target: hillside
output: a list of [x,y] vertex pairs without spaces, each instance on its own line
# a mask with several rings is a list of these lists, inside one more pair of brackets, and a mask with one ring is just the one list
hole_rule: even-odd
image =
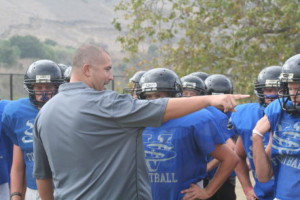
[[76,47],[85,42],[93,41],[107,45],[110,51],[115,51],[121,49],[115,41],[117,33],[111,23],[114,15],[113,6],[119,0],[27,0],[23,1],[17,0],[0,0],[0,11],[1,15],[0,22],[0,39],[7,39],[14,35],[27,35],[29,34],[37,37],[41,40],[50,39],[57,41],[60,45]]

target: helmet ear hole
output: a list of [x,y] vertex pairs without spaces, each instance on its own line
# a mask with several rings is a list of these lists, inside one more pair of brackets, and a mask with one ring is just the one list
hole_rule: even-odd
[[36,98],[36,94],[34,90],[34,84],[39,83],[46,83],[44,84],[50,83],[55,85],[56,89],[53,93],[53,95],[57,93],[57,90],[60,84],[64,83],[64,78],[63,80],[62,72],[60,68],[57,64],[50,60],[40,60],[31,64],[28,68],[24,76],[24,87],[27,92],[28,92],[29,96],[29,98],[32,104],[37,107],[41,107],[47,102],[45,101],[37,101]]

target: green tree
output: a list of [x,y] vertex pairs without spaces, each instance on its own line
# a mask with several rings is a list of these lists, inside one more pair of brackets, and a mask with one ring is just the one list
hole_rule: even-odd
[[44,42],[44,44],[52,46],[56,46],[57,44],[57,42],[53,40],[50,39],[46,39]]
[[221,73],[229,76],[235,84],[235,92],[253,94],[253,82],[262,68],[272,65],[280,65],[288,58],[298,52],[300,43],[300,17],[299,0],[225,0],[126,0],[122,0],[114,9],[122,16],[113,20],[114,27],[122,33],[118,39],[127,55],[126,61],[134,60],[146,51],[150,44],[157,46],[155,57],[142,57],[147,61],[142,61],[152,67],[171,67],[181,76],[194,71],[205,71],[209,73]]
[[45,50],[42,43],[41,43],[39,39],[33,36],[28,35],[26,36],[14,36],[9,39],[11,40],[9,40],[12,45],[18,47],[20,50],[20,57],[23,58],[44,58],[45,56]]
[[11,46],[10,42],[6,41],[2,41],[0,44],[0,62],[4,64],[3,66],[8,68],[17,63],[17,62],[19,58],[20,53],[18,48],[14,46]]

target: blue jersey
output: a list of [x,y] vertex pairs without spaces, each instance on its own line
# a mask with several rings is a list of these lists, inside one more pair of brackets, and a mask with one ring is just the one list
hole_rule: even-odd
[[34,161],[33,154],[33,127],[35,118],[39,110],[31,104],[28,98],[24,98],[17,100],[10,103],[5,107],[2,118],[2,124],[4,133],[8,136],[15,145],[19,146],[23,153],[24,157],[26,172],[26,179],[27,187],[33,189],[37,189],[35,180],[33,177],[33,165]]
[[[0,184],[6,183],[9,182],[9,178],[11,165],[12,161],[12,143],[6,135],[2,133],[1,126],[1,122],[0,125],[0,168]],[[5,100],[1,100],[0,103],[0,119],[1,119],[4,108],[9,102],[10,101]]]
[[191,183],[196,183],[206,177],[207,155],[214,151],[216,144],[223,144],[225,141],[220,131],[212,114],[204,108],[202,110],[192,113],[183,117],[167,121],[158,128],[149,127],[144,130],[143,137],[145,152],[145,156],[152,192],[152,198],[155,200],[173,200],[182,199],[183,195],[179,191],[189,188]]
[[234,131],[231,130],[227,128],[228,121],[231,115],[231,112],[229,112],[225,113],[216,108],[212,106],[211,106],[204,108],[207,110],[212,114],[217,122],[219,127],[220,127],[221,132],[222,132],[225,139],[225,141],[230,138],[234,135]]
[[[214,107],[210,106],[205,108],[206,109],[212,113],[219,126],[225,140],[226,141],[231,138],[234,134],[234,131],[227,128],[228,121],[231,115],[231,112],[229,112],[225,113],[221,111]],[[218,168],[219,167],[215,167],[215,168],[211,170],[207,173],[207,176],[210,180],[214,176]],[[208,162],[214,159],[213,157],[209,155],[208,158]],[[233,171],[230,176],[236,176],[235,172]]]
[[281,106],[278,100],[276,100],[269,105],[265,111],[270,123],[273,134],[271,157],[272,158],[273,168],[275,179],[275,197],[280,199],[287,200],[294,200],[300,198],[300,118],[291,115],[282,110]]
[[[257,103],[248,103],[246,104],[239,105],[235,108],[237,112],[233,112],[231,118],[234,129],[241,138],[243,143],[243,146],[251,167],[255,181],[254,189],[255,193],[260,199],[265,200],[269,200],[274,199],[274,179],[273,179],[266,183],[262,183],[258,181],[257,177],[255,175],[255,168],[253,160],[252,132],[258,120],[260,120],[264,115],[264,107]],[[263,140],[265,147],[266,147],[269,141],[269,133],[265,133]]]

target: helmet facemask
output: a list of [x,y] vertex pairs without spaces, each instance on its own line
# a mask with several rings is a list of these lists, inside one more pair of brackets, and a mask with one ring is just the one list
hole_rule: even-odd
[[[34,90],[34,83],[29,83],[24,85],[25,90],[28,92],[29,96],[29,98],[32,104],[38,108],[40,108],[50,99],[55,95],[57,94],[58,90],[58,88],[60,84],[54,84],[55,85],[55,89],[53,90],[37,90],[39,91]],[[41,99],[38,101],[36,98],[37,95],[42,95]],[[52,84],[53,83],[50,83],[48,84]]]
[[278,98],[278,93],[274,94],[267,95],[264,93],[266,89],[277,89],[277,92],[279,88],[280,90],[279,77],[283,67],[280,66],[268,66],[261,70],[260,73],[259,73],[254,85],[254,91],[256,95],[258,98],[260,105],[264,106],[265,108],[270,103],[265,100],[268,99],[274,100]]
[[[283,110],[284,110],[288,113],[295,116],[300,117],[300,102],[293,102],[293,99],[297,101],[298,95],[300,99],[300,78],[288,78],[283,72],[280,79],[280,81],[283,89],[279,90],[279,94],[280,96],[279,101]],[[290,94],[290,92],[288,86],[289,83],[299,83],[299,86],[294,94]]]
[[283,87],[279,94],[283,98],[279,98],[279,101],[283,110],[284,110],[290,114],[295,116],[300,117],[300,99],[298,99],[300,94],[300,54],[298,54],[291,57],[287,60],[285,62],[282,68],[282,72],[280,75],[279,79],[282,84]]
[[[60,84],[64,83],[64,81],[61,70],[57,64],[52,61],[48,60],[40,60],[31,64],[28,69],[24,77],[24,89],[28,92],[30,101],[32,104],[38,108],[40,108],[51,98],[58,92],[58,88]],[[34,88],[35,84],[53,84],[55,89],[51,90],[47,89],[47,90],[43,89],[43,90],[38,89],[38,90]],[[41,99],[39,100],[36,99],[37,95],[42,95]]]
[[278,91],[277,94],[265,94],[264,91],[269,88],[276,89],[277,91],[281,88],[278,80],[266,80],[265,83],[256,83],[255,86],[255,93],[259,100],[259,103],[263,106],[265,107],[269,104],[266,101],[266,99],[270,99],[274,100],[278,98]]

